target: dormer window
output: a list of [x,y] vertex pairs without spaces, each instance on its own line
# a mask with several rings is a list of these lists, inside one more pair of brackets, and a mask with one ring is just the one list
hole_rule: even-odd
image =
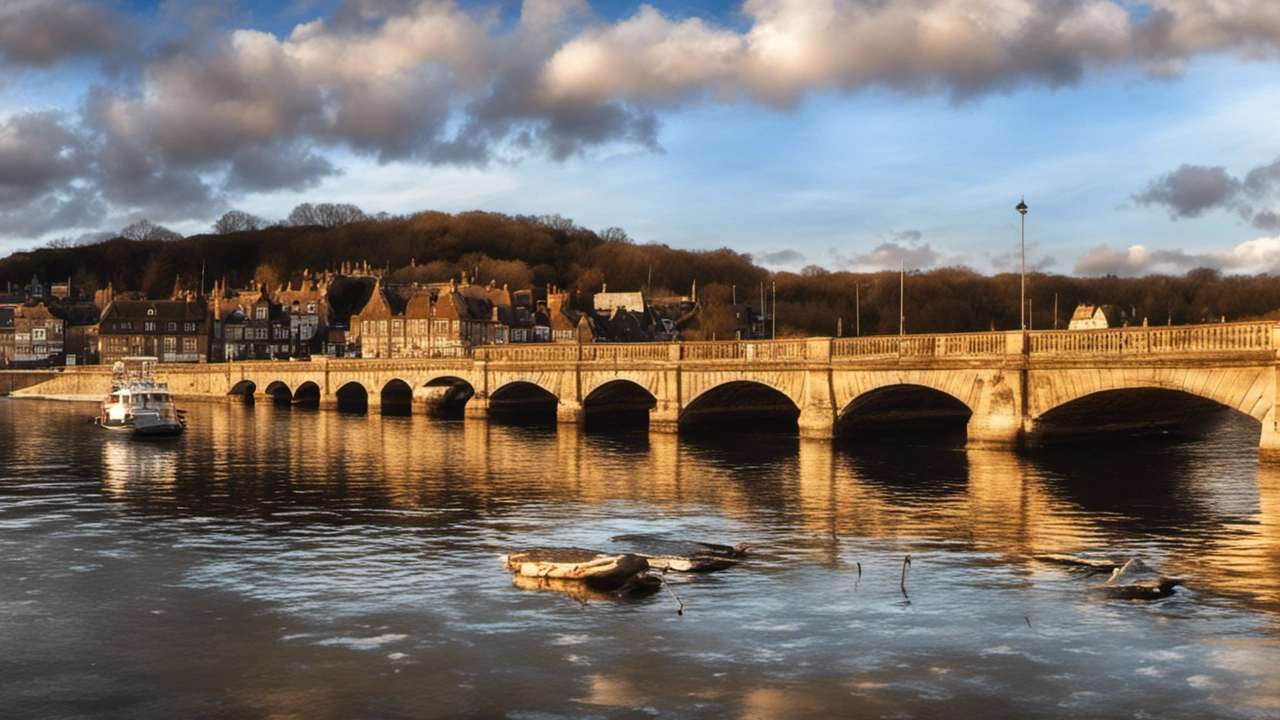
[[153,316],[157,313],[156,312],[155,308],[149,308],[147,312],[148,317],[149,316]]

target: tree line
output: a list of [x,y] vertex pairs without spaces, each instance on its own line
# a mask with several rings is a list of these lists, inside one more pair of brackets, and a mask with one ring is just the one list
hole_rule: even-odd
[[[687,339],[731,338],[742,323],[734,303],[760,311],[762,293],[767,312],[776,311],[777,336],[804,336],[897,334],[901,323],[907,333],[944,333],[1018,329],[1020,275],[1008,273],[986,276],[965,268],[941,268],[928,271],[852,273],[809,267],[799,272],[772,272],[753,263],[751,256],[725,248],[705,251],[683,250],[657,244],[636,244],[618,227],[596,233],[560,216],[514,216],[479,211],[454,214],[430,211],[403,216],[368,216],[354,206],[303,204],[285,221],[271,224],[236,210],[221,217],[211,233],[184,237],[145,221],[124,229],[118,237],[88,246],[59,243],[0,259],[0,282],[25,285],[34,274],[47,281],[68,280],[85,295],[111,284],[116,291],[136,291],[153,298],[168,297],[177,283],[186,290],[207,291],[216,280],[238,288],[255,281],[272,287],[312,272],[368,263],[393,283],[442,282],[465,275],[474,282],[506,285],[513,289],[554,285],[571,292],[574,305],[588,309],[596,292],[644,290],[649,297],[689,295],[696,282],[699,315],[683,334]],[[1280,318],[1280,276],[1225,276],[1213,269],[1198,269],[1181,276],[1081,278],[1032,272],[1027,278],[1028,324],[1034,329],[1064,327],[1078,304],[1109,304],[1121,308],[1134,324],[1160,325]]]

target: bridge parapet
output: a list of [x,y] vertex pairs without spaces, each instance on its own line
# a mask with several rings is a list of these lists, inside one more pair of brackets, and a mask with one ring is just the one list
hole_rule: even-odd
[[1277,350],[1277,324],[1272,322],[1255,322],[1171,327],[1139,327],[1099,330],[1038,331],[1030,333],[1030,353],[1035,354],[1118,354],[1220,352]]
[[836,339],[832,341],[832,356],[840,358],[879,356],[924,357],[976,357],[1005,355],[1010,353],[1010,333],[1000,332],[940,335],[880,336]]

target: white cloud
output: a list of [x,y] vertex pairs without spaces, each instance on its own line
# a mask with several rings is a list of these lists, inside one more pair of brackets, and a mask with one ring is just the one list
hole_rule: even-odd
[[1134,245],[1124,249],[1114,249],[1105,244],[1093,248],[1077,259],[1073,271],[1083,275],[1113,275],[1128,277],[1155,274],[1181,274],[1192,269],[1203,267],[1241,274],[1273,273],[1280,272],[1280,237],[1264,237],[1240,243],[1230,250],[1190,253],[1180,250],[1162,250],[1148,248],[1142,245]]

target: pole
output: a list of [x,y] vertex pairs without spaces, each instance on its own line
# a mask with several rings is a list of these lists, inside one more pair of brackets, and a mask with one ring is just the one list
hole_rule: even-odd
[[1054,329],[1057,330],[1058,328],[1058,293],[1055,292],[1054,297],[1055,300],[1054,305]]
[[760,325],[760,339],[764,338],[766,329],[767,311],[767,306],[765,298],[765,291],[763,285],[763,281],[760,284],[760,300],[761,304]]
[[1026,307],[1026,297],[1025,238],[1025,218],[1028,208],[1025,203],[1025,198],[1014,208],[1022,215],[1021,224],[1021,289],[1020,300],[1021,330],[1025,332],[1027,330]]
[[771,282],[772,292],[772,306],[773,304],[772,322],[771,339],[776,339],[776,314],[777,310],[776,305],[776,280]]
[[903,258],[900,271],[900,336],[905,335],[905,260]]
[[860,288],[859,284],[855,283],[855,308],[856,328],[855,335],[860,337]]

